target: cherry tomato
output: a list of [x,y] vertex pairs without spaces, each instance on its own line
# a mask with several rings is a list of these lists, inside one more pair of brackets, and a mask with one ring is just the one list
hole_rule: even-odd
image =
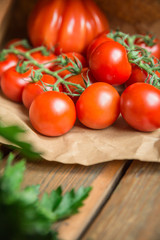
[[[136,83],[137,82],[144,82],[149,83],[151,78],[151,77],[150,73],[148,76],[148,73],[143,69],[142,69],[138,66],[134,64],[132,64],[132,72],[130,77],[125,83],[125,88],[132,84]],[[160,77],[160,72],[157,71],[155,72],[158,77]],[[156,60],[153,61],[156,63]]]
[[22,102],[22,93],[25,86],[26,85],[27,85],[30,80],[31,73],[31,69],[24,73],[20,73],[16,71],[16,67],[11,67],[13,68],[10,68],[2,74],[1,81],[1,85],[2,91],[6,97],[7,97],[11,100],[17,102]]
[[[71,76],[72,77],[67,78],[67,80],[65,81],[72,83],[78,84],[84,88],[86,88],[86,84],[85,84],[84,80],[89,84],[93,84],[95,81],[96,83],[96,81],[92,75],[90,69],[86,68],[84,68],[80,74]],[[75,90],[77,90],[77,87],[72,85],[68,85],[69,90],[70,88],[71,93],[75,94],[79,93]],[[76,103],[79,97],[80,96],[73,96],[69,95],[74,102],[75,103]],[[65,86],[64,84],[63,88],[64,86],[64,91],[68,93],[69,93],[69,91]]]
[[56,58],[55,54],[51,52],[50,51],[49,55],[43,55],[41,51],[36,51],[38,52],[33,52],[31,55],[37,62],[41,64],[45,64],[45,68],[51,69],[54,65],[54,62],[50,62],[52,61]]
[[[37,83],[32,82],[27,84],[24,88],[22,95],[22,101],[25,107],[29,109],[32,102],[36,97],[44,92],[43,85],[44,84],[45,87],[47,91],[52,91],[53,89],[53,87],[49,86],[46,85],[49,84],[53,85],[56,81],[56,79],[52,76],[47,74],[43,74],[43,75],[40,81],[36,82]],[[59,91],[61,91],[63,90],[62,85],[59,84]],[[41,83],[43,82],[43,84]]]
[[[85,58],[82,54],[74,52],[69,52],[71,53],[66,53],[64,56],[65,59],[65,55],[66,56],[72,60],[72,61],[77,60],[78,63],[78,59],[79,60],[83,68],[87,66],[87,63]],[[68,63],[67,65],[63,67],[59,65],[52,66],[54,67],[50,69],[53,71],[56,71],[69,66],[73,66],[72,63]],[[59,76],[61,76],[63,78],[67,75],[71,73],[69,70],[65,70],[61,72],[60,71]],[[78,66],[80,67],[79,63]]]
[[77,116],[81,123],[90,128],[97,129],[101,129],[105,128],[109,126],[115,122],[119,114],[120,110],[120,97],[116,89],[109,84],[101,82],[98,82],[93,84],[87,88],[86,89],[81,95],[78,100],[76,104]]
[[[8,48],[13,44],[18,42],[22,40],[22,39],[15,38],[17,39],[13,39],[9,41],[6,45],[6,48]],[[29,49],[25,47],[22,45],[16,45],[14,48],[21,51],[21,52],[25,52],[29,50]]]
[[87,58],[88,60],[90,56],[93,51],[100,45],[105,42],[110,41],[115,41],[112,39],[107,37],[107,32],[105,32],[99,35],[94,39],[92,41],[89,45],[87,49]]
[[89,43],[96,37],[99,33],[109,29],[107,20],[105,16],[95,4],[92,0],[54,0],[50,0],[46,1],[42,0],[40,2],[39,0],[29,18],[28,29],[30,39],[34,47],[35,46],[44,45],[50,48],[54,47],[56,45],[61,52],[68,52],[72,51],[79,52],[84,52]]
[[122,94],[121,97],[120,103],[121,113],[123,117],[129,125],[138,130],[148,132],[153,131],[160,127],[160,110],[159,112],[160,106],[160,90],[149,84],[145,83],[135,83],[126,88]]
[[151,55],[156,57],[156,58],[160,59],[160,40],[156,38],[152,41],[156,44],[152,46],[148,46],[143,40],[138,38],[137,40],[136,38],[135,44],[149,51],[150,53],[151,51]]
[[114,85],[118,85],[122,84],[129,79],[129,78],[131,74],[131,65],[128,60],[125,48],[119,43],[114,41],[107,41],[98,46],[93,52],[90,56],[89,61],[89,66],[93,75],[97,81],[104,82]]
[[17,64],[19,60],[17,56],[13,54],[8,54],[7,56],[6,54],[5,60],[1,61],[0,62],[0,79],[1,81],[1,76],[3,72],[12,67],[16,65],[17,65]]
[[59,136],[64,134],[70,130],[73,126],[75,122],[76,118],[76,113],[75,106],[72,100],[66,95],[64,93],[52,91],[48,91],[43,93],[35,98],[30,107],[29,114],[30,120],[33,127],[40,133],[47,136]]
[[127,87],[132,84],[138,82],[145,82],[146,79],[148,75],[147,72],[136,65],[132,65],[132,72],[130,77],[125,83],[125,87]]

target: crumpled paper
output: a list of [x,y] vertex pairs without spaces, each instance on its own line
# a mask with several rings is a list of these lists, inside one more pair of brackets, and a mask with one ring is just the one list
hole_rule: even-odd
[[[42,152],[41,157],[49,161],[55,161],[67,164],[75,163],[85,165],[90,165],[113,160],[135,159],[143,161],[158,162],[160,161],[160,129],[150,133],[139,132],[128,126],[121,116],[118,119],[112,126],[102,130],[95,130],[89,129],[83,126],[77,121],[74,127],[65,135],[58,137],[47,137],[39,134],[33,129],[29,121],[28,112],[22,104],[18,104],[6,99],[1,93],[0,96],[0,120],[7,125],[16,124],[24,128],[26,132],[23,136],[23,140],[30,142],[33,146],[35,150]],[[0,138],[0,143],[8,143],[2,138]]]

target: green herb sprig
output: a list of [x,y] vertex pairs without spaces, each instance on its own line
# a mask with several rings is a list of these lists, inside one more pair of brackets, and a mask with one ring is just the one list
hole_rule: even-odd
[[[21,184],[23,180],[25,169],[26,169],[25,160],[23,159],[14,164],[12,164],[15,157],[14,153],[10,153],[7,160],[5,168],[3,173],[0,173],[0,239],[11,240],[58,240],[58,234],[51,229],[52,224],[58,221],[66,218],[78,212],[79,209],[83,204],[84,199],[86,199],[92,187],[81,187],[76,193],[73,189],[63,195],[61,187],[54,190],[49,194],[45,193],[39,201],[40,185],[31,185],[21,190]],[[0,122],[0,136],[10,141],[20,152],[30,157],[38,157],[40,154],[35,152],[29,143],[19,140],[17,136],[21,133],[25,133],[23,129],[17,126],[5,126]],[[2,160],[2,154],[0,157]]]
[[20,134],[24,134],[26,131],[19,126],[15,125],[10,126],[6,126],[0,122],[0,136],[7,140],[10,144],[11,142],[10,148],[15,149],[20,152],[26,157],[30,159],[37,159],[41,158],[40,155],[42,153],[39,153],[33,149],[32,145],[29,143],[25,142],[21,140],[20,136],[23,136]]
[[35,185],[29,186],[22,190],[21,189],[21,184],[23,179],[25,168],[25,162],[26,161],[22,160],[13,165],[11,164],[14,159],[14,155],[10,152],[4,172],[0,177],[0,217],[1,221],[0,228],[0,239],[11,240],[44,240],[54,240],[58,239],[57,233],[51,229],[52,224],[58,221],[68,217],[78,212],[79,207],[83,206],[83,201],[88,195],[91,189],[90,187],[82,187],[76,192],[72,190],[63,195],[61,187],[54,190],[49,194],[45,193],[39,201],[39,191],[40,185]]

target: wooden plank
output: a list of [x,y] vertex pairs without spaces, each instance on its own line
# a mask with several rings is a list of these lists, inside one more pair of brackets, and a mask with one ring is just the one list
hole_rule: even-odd
[[115,161],[107,163],[101,164],[96,165],[88,167],[77,165],[65,165],[58,163],[43,161],[36,163],[27,163],[27,168],[24,179],[23,186],[31,184],[41,184],[41,194],[45,192],[51,192],[51,190],[56,189],[60,184],[65,192],[73,188],[77,189],[81,186],[92,186],[93,189],[89,197],[86,201],[84,206],[80,209],[80,213],[75,215],[72,217],[53,226],[57,231],[58,229],[60,239],[67,240],[71,240],[78,239],[81,234],[85,230],[101,207],[106,200],[110,195],[115,186],[123,174],[128,165],[127,161]]
[[[57,229],[58,229],[60,239],[67,240],[73,240],[80,239],[80,237],[90,223],[96,215],[99,210],[103,205],[107,198],[109,198],[114,188],[117,184],[124,172],[126,167],[128,167],[128,164],[124,161],[112,161],[114,162],[106,163],[104,166],[102,170],[99,175],[96,176],[91,184],[92,185],[93,189],[90,195],[86,201],[85,200],[85,205],[81,209],[79,214],[74,216],[70,218],[65,221],[63,221]],[[94,166],[93,169],[97,168],[97,166]]]
[[[93,219],[97,214],[97,213],[104,203],[110,196],[115,187],[116,186],[126,170],[129,166],[129,162],[125,161],[114,161],[106,163],[94,165],[89,167],[78,165],[66,165],[54,162],[48,162],[43,160],[36,162],[27,162],[27,166],[22,187],[33,184],[40,184],[41,186],[40,191],[41,195],[45,192],[50,192],[54,189],[61,185],[65,193],[73,188],[77,189],[81,186],[92,186],[93,188],[89,197],[86,201],[84,205],[80,210],[80,213],[53,226],[59,233],[60,239],[67,240],[71,240],[78,239],[82,234]],[[5,160],[2,166],[1,171],[3,171],[4,164]],[[20,159],[19,154],[16,159]]]
[[0,46],[2,43],[2,41],[4,37],[4,33],[5,34],[9,19],[10,19],[10,15],[9,17],[11,9],[11,8],[13,4],[14,0],[1,0],[0,3]]
[[160,165],[156,163],[144,163],[135,161],[128,170],[108,202],[94,222],[88,230],[82,239],[84,240],[89,239],[95,240],[99,239],[104,240],[114,240],[112,239],[121,240],[160,240],[160,230],[159,226],[160,218],[160,175]]

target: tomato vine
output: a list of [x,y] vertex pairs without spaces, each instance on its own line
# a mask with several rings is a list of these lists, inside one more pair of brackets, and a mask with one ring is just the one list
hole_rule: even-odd
[[139,38],[140,39],[144,41],[147,45],[148,46],[153,46],[154,44],[154,37],[150,37],[149,35],[144,35],[136,34],[131,36],[131,35],[118,31],[114,32],[110,32],[107,36],[108,37],[113,39],[113,40],[118,42],[126,48],[127,52],[128,59],[131,64],[135,64],[136,65],[147,72],[148,76],[145,81],[146,83],[148,80],[150,74],[151,76],[148,83],[158,88],[160,88],[160,80],[159,76],[157,76],[156,72],[157,70],[159,74],[160,73],[160,69],[159,60],[153,56],[151,56],[150,52],[147,50],[139,46],[135,43],[135,40]]
[[[78,74],[80,73],[82,69],[82,65],[78,58],[74,56],[74,52],[73,54],[74,60],[68,58],[65,54],[61,54],[51,61],[44,64],[39,63],[33,58],[31,54],[35,52],[41,51],[44,56],[46,56],[50,53],[47,49],[46,47],[42,46],[30,49],[27,40],[23,40],[17,42],[10,45],[8,49],[3,49],[0,54],[0,61],[4,61],[7,54],[15,54],[15,55],[23,57],[26,61],[20,60],[18,63],[16,69],[18,72],[23,73],[27,70],[28,66],[28,65],[32,65],[38,67],[38,70],[32,70],[32,80],[35,82],[40,80],[42,76],[42,72],[50,75],[56,78],[58,80],[52,85],[46,85],[52,87],[54,91],[59,91],[58,85],[61,83],[68,89],[68,93],[65,93],[71,96],[80,96],[81,93],[85,90],[81,85],[70,82],[66,80],[69,76]],[[63,68],[55,71],[51,71],[50,69],[45,68],[45,65],[52,62],[60,65],[64,67]],[[63,78],[58,74],[65,70],[69,70],[70,74],[64,78]],[[14,48],[19,45],[22,45],[27,48],[28,48],[28,51],[24,52],[21,51],[21,50]],[[73,86],[77,89],[76,93],[72,93],[69,88],[69,85]],[[44,89],[45,92],[45,86],[43,83]],[[72,64],[70,65],[68,67],[68,64]]]

